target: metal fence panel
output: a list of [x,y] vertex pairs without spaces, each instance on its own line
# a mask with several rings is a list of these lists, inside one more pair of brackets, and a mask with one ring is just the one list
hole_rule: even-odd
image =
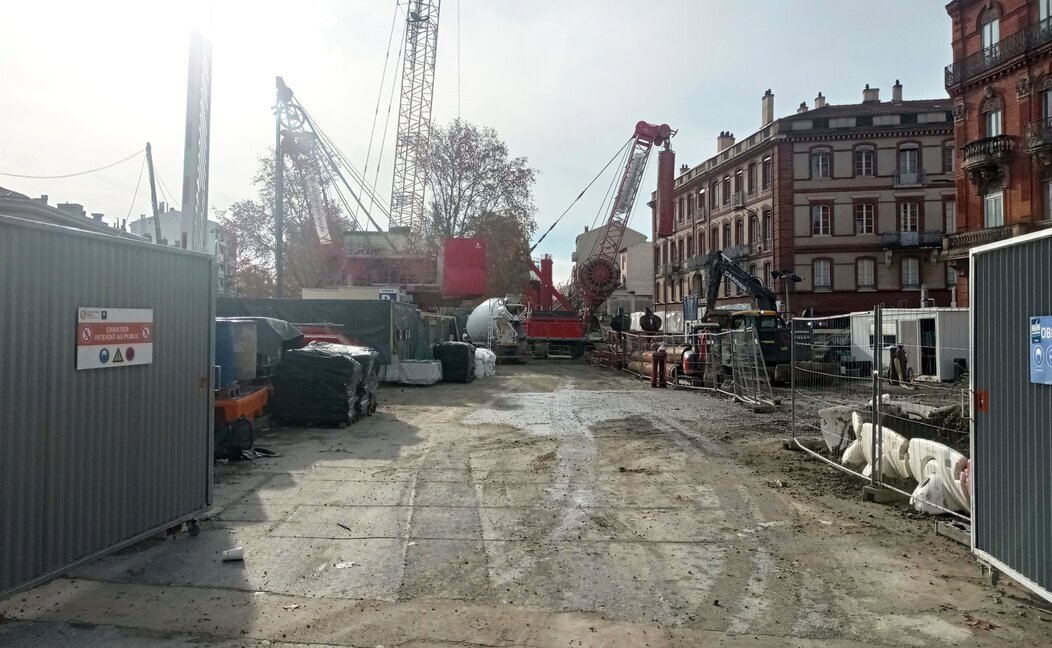
[[967,313],[960,309],[877,309],[828,318],[795,318],[793,322],[792,402],[791,433],[796,446],[838,469],[868,481],[874,496],[880,491],[895,491],[920,511],[968,520],[971,503],[968,490],[970,431],[968,387],[963,378],[969,351],[960,342],[967,338]]
[[970,278],[973,338],[973,385],[976,395],[973,439],[975,460],[973,541],[976,554],[1032,587],[1039,594],[1052,601],[1052,561],[1049,554],[1052,532],[1052,386],[1030,383],[1031,346],[1029,325],[1031,316],[1052,316],[1052,233],[1043,233],[973,250]]
[[[188,518],[208,505],[211,497],[212,399],[211,378],[215,283],[213,262],[208,256],[67,229],[0,217],[0,448],[0,597],[55,575],[72,566]],[[78,307],[151,308],[154,316],[153,359],[152,364],[77,371],[74,360]]]

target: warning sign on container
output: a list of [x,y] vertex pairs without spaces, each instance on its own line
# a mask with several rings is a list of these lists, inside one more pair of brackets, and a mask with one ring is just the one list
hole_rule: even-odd
[[153,309],[139,309],[80,307],[78,311],[76,341],[76,370],[123,367],[148,364],[152,363],[154,334]]

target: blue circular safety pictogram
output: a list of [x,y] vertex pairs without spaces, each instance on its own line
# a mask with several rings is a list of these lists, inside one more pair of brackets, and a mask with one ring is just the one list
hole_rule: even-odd
[[104,348],[99,351],[99,361],[104,364],[108,362],[110,358],[110,354],[107,348]]
[[1035,367],[1039,367],[1043,366],[1045,360],[1044,353],[1044,349],[1039,346],[1035,346],[1033,353],[1033,362]]

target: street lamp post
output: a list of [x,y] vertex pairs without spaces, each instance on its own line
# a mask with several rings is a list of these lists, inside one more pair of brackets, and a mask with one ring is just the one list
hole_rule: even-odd
[[800,277],[791,270],[771,271],[772,279],[781,279],[782,281],[785,292],[785,310],[787,315],[791,316],[790,300],[789,295],[789,282],[796,283],[803,281],[801,277]]

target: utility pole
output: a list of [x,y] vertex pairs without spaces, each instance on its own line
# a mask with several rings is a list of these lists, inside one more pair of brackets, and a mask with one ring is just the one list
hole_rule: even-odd
[[276,297],[283,298],[284,294],[283,226],[284,218],[283,210],[284,194],[282,136],[281,130],[282,126],[281,118],[285,105],[292,96],[292,92],[285,84],[281,76],[276,78],[277,96],[277,104],[275,108],[275,194],[274,217],[275,249]]
[[154,242],[157,244],[162,244],[162,232],[157,197],[154,166],[152,155],[152,149],[151,145],[148,141],[146,144],[146,159],[148,167],[152,209],[154,224],[155,238]]

